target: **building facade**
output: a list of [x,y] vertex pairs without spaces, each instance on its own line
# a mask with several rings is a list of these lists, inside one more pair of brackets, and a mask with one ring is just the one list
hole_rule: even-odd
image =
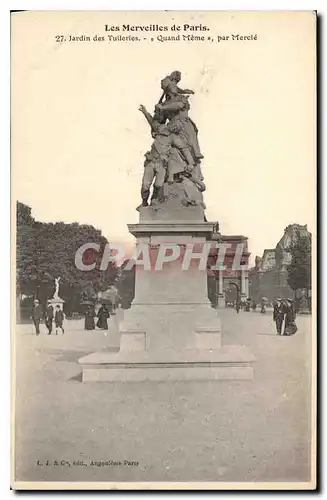
[[[249,296],[249,288],[248,263],[250,254],[248,250],[248,238],[241,235],[222,235],[216,232],[212,239],[212,247],[208,261],[208,296],[211,302],[214,307],[224,307],[230,302],[234,302],[237,300],[246,300]],[[217,263],[219,248],[221,244],[226,245],[226,251],[222,264],[224,268],[219,270]],[[214,244],[218,244],[216,249]]]
[[285,298],[294,297],[294,293],[287,283],[288,276],[287,267],[291,262],[291,255],[287,249],[295,242],[298,233],[302,236],[309,236],[310,234],[307,229],[307,225],[291,224],[285,228],[283,236],[278,242],[275,248],[271,249],[265,249],[261,258],[257,256],[255,260],[255,266],[249,270],[249,282],[251,298],[257,302],[261,301],[262,297],[267,297],[271,303],[278,297]]

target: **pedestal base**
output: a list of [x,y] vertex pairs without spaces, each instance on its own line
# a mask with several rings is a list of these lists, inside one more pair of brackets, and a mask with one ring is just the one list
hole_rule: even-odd
[[120,327],[120,351],[134,351],[159,352],[164,356],[166,351],[176,351],[181,352],[192,349],[199,350],[219,349],[221,345],[221,322],[216,312],[208,302],[200,304],[194,303],[171,304],[167,303],[145,304],[133,303],[131,308],[125,314],[124,320]]
[[226,380],[253,380],[253,369],[252,364],[255,358],[245,346],[226,346],[219,349],[206,351],[188,350],[181,352],[172,352],[163,354],[152,352],[127,352],[121,351],[117,353],[102,351],[85,356],[79,360],[83,371],[83,382],[93,382],[108,381],[112,382],[175,381]]
[[59,298],[53,298],[49,301],[52,306],[54,310],[55,311],[57,307],[58,305],[62,311],[63,310],[63,306],[65,302],[63,299]]
[[[252,363],[255,359],[245,346],[222,346],[221,337],[221,322],[215,310],[211,306],[207,293],[207,262],[210,246],[206,244],[211,238],[214,223],[206,222],[202,206],[190,207],[176,206],[171,200],[169,206],[140,208],[140,223],[129,225],[129,230],[137,239],[148,259],[148,266],[137,265],[135,272],[135,297],[130,310],[126,311],[123,322],[120,326],[120,351],[116,353],[103,351],[91,354],[79,359],[83,372],[83,382],[114,381],[122,382],[253,379]],[[166,250],[174,252],[167,256]]]

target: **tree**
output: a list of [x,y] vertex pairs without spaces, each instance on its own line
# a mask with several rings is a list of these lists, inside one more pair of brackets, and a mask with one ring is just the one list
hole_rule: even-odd
[[311,234],[301,235],[299,231],[297,232],[295,240],[287,250],[291,255],[291,263],[287,266],[288,276],[288,284],[294,291],[300,289],[305,289],[308,291],[311,287]]
[[17,220],[17,226],[31,226],[33,225],[35,221],[31,214],[31,207],[22,203],[18,201],[17,204],[16,210]]
[[[100,270],[102,255],[105,247],[108,242],[101,232],[90,225],[82,225],[77,223],[67,224],[62,222],[54,223],[44,223],[36,221],[32,218],[30,208],[18,202],[17,207],[17,280],[19,292],[28,295],[34,295],[43,303],[54,294],[54,278],[61,276],[59,295],[67,302],[71,304],[76,302],[76,296],[79,300],[83,290],[88,295],[94,295],[99,291],[105,290],[116,281],[117,267],[111,262],[105,271]],[[83,260],[87,259],[89,263],[95,263],[95,269],[88,271],[79,270],[75,264],[75,256],[78,249],[87,242],[94,242],[100,245],[100,252],[87,252]]]

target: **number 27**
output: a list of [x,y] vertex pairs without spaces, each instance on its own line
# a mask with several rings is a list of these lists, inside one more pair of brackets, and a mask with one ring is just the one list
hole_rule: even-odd
[[64,36],[62,35],[57,35],[55,36],[56,42],[63,42],[64,40]]

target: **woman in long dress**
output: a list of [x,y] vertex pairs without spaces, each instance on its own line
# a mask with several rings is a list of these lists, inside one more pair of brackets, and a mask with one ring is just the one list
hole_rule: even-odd
[[287,301],[285,305],[285,321],[284,336],[288,336],[292,335],[296,333],[298,329],[295,322],[296,315],[294,307],[293,300],[291,299],[287,299]]
[[106,306],[107,305],[102,305],[99,310],[97,316],[98,316],[98,320],[96,326],[99,328],[106,330],[108,330],[108,321],[107,321],[110,316],[109,312]]

